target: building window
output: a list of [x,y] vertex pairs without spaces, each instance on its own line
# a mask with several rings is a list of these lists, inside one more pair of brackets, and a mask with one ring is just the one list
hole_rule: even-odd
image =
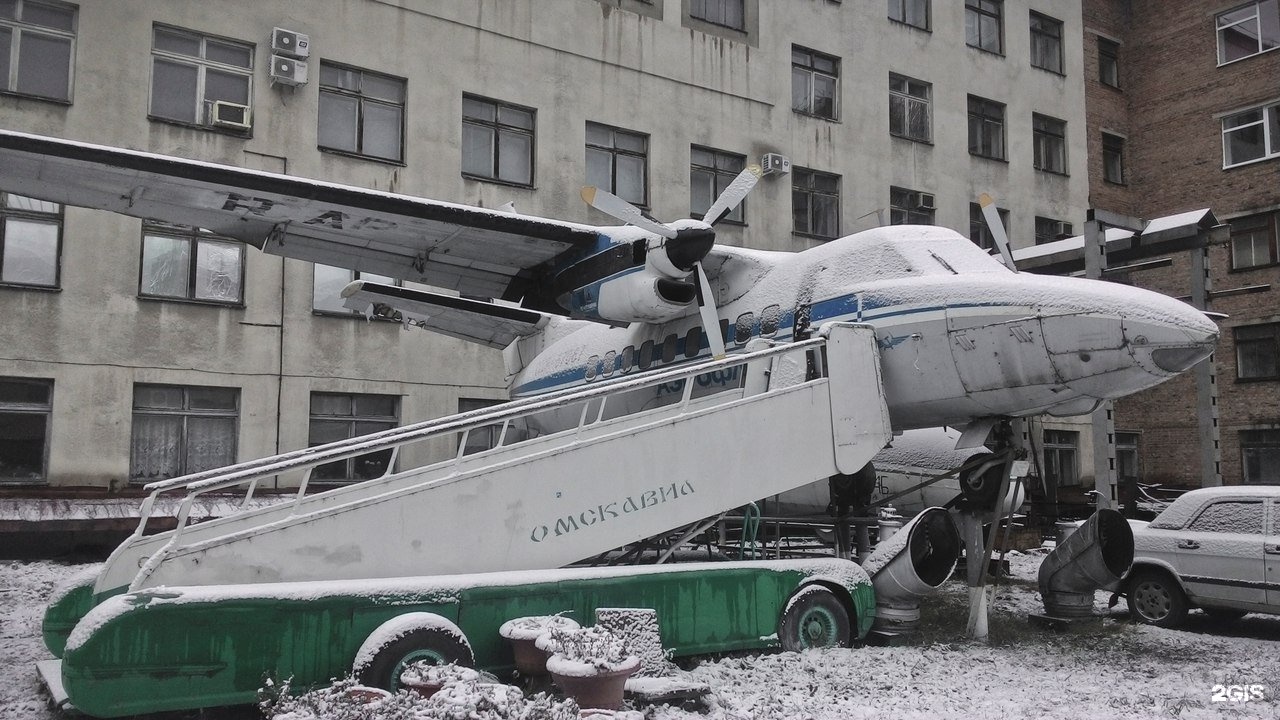
[[463,95],[462,173],[466,176],[532,187],[533,177],[535,114],[534,110],[471,96]]
[[1230,221],[1232,270],[1236,270],[1271,265],[1280,262],[1280,257],[1277,253],[1277,235],[1278,213],[1264,213],[1236,219]]
[[587,184],[609,191],[627,201],[640,206],[648,206],[647,185],[647,159],[648,135],[594,123],[588,122],[586,128],[586,154]]
[[888,19],[928,31],[931,26],[930,10],[931,0],[888,0]]
[[1218,65],[1224,64],[1264,52],[1280,46],[1280,2],[1276,0],[1263,0],[1247,4],[1217,15],[1216,20],[1218,48]]
[[1005,105],[993,101],[970,95],[968,99],[968,141],[970,154],[982,157],[1000,160],[1005,159]]
[[931,84],[906,77],[891,74],[889,79],[890,93],[889,109],[891,134],[920,142],[931,142]]
[[1039,170],[1066,175],[1067,169],[1065,122],[1060,120],[1037,114],[1033,114],[1034,167]]
[[16,378],[0,378],[0,483],[18,483],[41,482],[47,480],[47,464],[52,408],[53,381]]
[[[398,413],[399,397],[392,395],[370,394],[346,394],[314,392],[311,394],[308,445],[310,447],[362,436],[395,428],[399,423]],[[346,482],[365,480],[380,477],[390,470],[392,450],[386,449],[316,467],[312,472],[312,481]]]
[[[996,247],[994,237],[986,221],[979,203],[969,203],[969,239],[984,250],[991,250]],[[1009,230],[1009,213],[1008,209],[996,208],[1002,226],[1007,238]]]
[[319,264],[313,266],[313,312],[324,314],[359,315],[360,311],[352,310],[344,306],[341,292],[347,285],[356,280],[362,280],[391,285],[401,286],[401,282],[387,276]]
[[1030,12],[1031,63],[1033,67],[1040,68],[1058,74],[1063,74],[1063,54],[1062,50],[1063,22],[1035,12]]
[[935,210],[934,205],[934,198],[933,194],[897,187],[890,187],[890,225],[908,224],[923,225],[930,225],[934,223]]
[[1035,243],[1039,245],[1073,236],[1073,227],[1071,223],[1047,217],[1036,216],[1034,220],[1035,226]]
[[[202,126],[215,126],[214,103],[221,102],[247,108],[251,105],[253,68],[253,45],[209,36],[185,30],[158,26],[153,29],[152,76],[150,117]],[[245,129],[233,125],[231,129]]]
[[320,67],[318,145],[322,149],[402,163],[406,80],[359,69],[322,62]]
[[221,239],[201,229],[156,225],[145,225],[143,236],[139,294],[146,297],[181,299],[226,304],[241,304],[243,296],[244,264],[244,244]]
[[1119,75],[1119,44],[1114,41],[1099,37],[1098,42],[1099,70],[1099,81],[1103,84],[1116,88],[1120,88]]
[[837,119],[839,111],[839,58],[799,47],[792,46],[792,107],[794,111],[831,120]]
[[1081,484],[1078,469],[1078,432],[1045,429],[1043,433],[1044,469],[1046,481],[1056,487],[1075,486]]
[[[1280,429],[1261,429],[1257,430],[1241,430],[1239,436],[1243,475],[1243,482],[1251,484],[1280,484]],[[1273,521],[1273,526],[1280,526],[1280,523]]]
[[1224,117],[1222,121],[1224,168],[1264,159],[1280,156],[1280,104],[1250,110]]
[[1238,326],[1233,329],[1237,363],[1237,378],[1241,380],[1269,380],[1280,379],[1280,322],[1263,324]]
[[[692,215],[700,219],[716,199],[745,167],[745,156],[694,146],[691,149],[690,187],[690,202]],[[724,217],[723,220],[738,223],[745,223],[745,200]],[[717,218],[707,218],[709,222]]]
[[1140,433],[1132,432],[1116,431],[1114,437],[1115,441],[1116,471],[1118,481],[1131,483],[1140,480],[1140,455],[1139,451]]
[[745,0],[690,0],[689,13],[691,18],[736,30],[745,31]]
[[[471,428],[466,435],[466,444],[462,448],[463,455],[468,455],[487,450],[497,447],[502,426],[500,422],[493,424]],[[473,398],[458,398],[458,414],[484,409],[503,404],[503,400],[497,400]],[[509,434],[517,431],[513,425],[507,429]],[[511,443],[514,438],[508,438],[506,442]]]
[[796,167],[792,174],[793,231],[798,234],[825,239],[832,239],[838,236],[840,225],[840,176]]
[[29,0],[0,0],[0,91],[69,102],[75,43],[76,10],[73,6]]
[[54,288],[59,287],[60,271],[60,250],[63,219],[62,205],[7,193],[0,193],[0,283],[7,285]]
[[1118,184],[1125,184],[1123,156],[1125,141],[1124,137],[1103,132],[1102,137],[1103,161],[1103,177],[1105,181]]
[[143,483],[186,475],[227,466],[236,462],[240,391],[236,388],[135,384],[134,391],[130,471],[130,482]]
[[969,46],[997,54],[1003,54],[1002,30],[1003,20],[1003,0],[965,0],[965,20],[966,42]]

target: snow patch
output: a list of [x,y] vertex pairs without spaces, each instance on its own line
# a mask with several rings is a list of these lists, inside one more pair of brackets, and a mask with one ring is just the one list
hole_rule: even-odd
[[363,642],[352,664],[357,673],[371,663],[378,652],[390,644],[415,631],[422,629],[439,629],[449,634],[465,645],[469,645],[465,636],[457,625],[448,619],[432,613],[413,612],[396,617],[380,626]]

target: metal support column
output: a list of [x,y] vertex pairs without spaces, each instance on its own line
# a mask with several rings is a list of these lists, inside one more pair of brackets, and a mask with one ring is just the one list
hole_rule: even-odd
[[[1093,471],[1096,495],[1096,509],[1115,509],[1118,503],[1117,484],[1115,461],[1113,401],[1104,401],[1091,413]],[[1100,279],[1107,266],[1104,225],[1091,212],[1085,224],[1084,245],[1085,274],[1088,279]]]
[[[1197,400],[1197,418],[1199,437],[1202,487],[1220,486],[1222,482],[1220,464],[1221,458],[1219,421],[1218,414],[1215,357],[1211,355],[1193,368]],[[1206,243],[1191,252],[1191,304],[1201,310],[1208,310],[1212,287],[1208,257],[1208,237]],[[1202,230],[1201,235],[1209,234]]]

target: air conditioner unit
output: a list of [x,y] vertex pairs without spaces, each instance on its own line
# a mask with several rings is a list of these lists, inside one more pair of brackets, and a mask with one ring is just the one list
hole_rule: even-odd
[[1068,237],[1072,235],[1073,231],[1071,223],[1060,221],[1055,221],[1053,224],[1053,235],[1055,238],[1064,237],[1064,236]]
[[290,86],[296,86],[306,84],[308,76],[308,64],[304,61],[273,55],[271,59],[271,65],[269,75],[272,82]]
[[936,209],[935,198],[934,194],[921,192],[916,194],[915,201],[916,209],[932,211]]
[[230,128],[241,130],[248,130],[251,126],[251,110],[249,106],[225,101],[214,101],[210,113],[209,123],[214,126]]
[[274,54],[304,59],[310,56],[310,40],[308,35],[277,27],[273,29],[271,39],[271,49]]
[[767,153],[762,156],[760,164],[763,172],[765,175],[789,173],[791,168],[791,161],[786,156],[776,153]]

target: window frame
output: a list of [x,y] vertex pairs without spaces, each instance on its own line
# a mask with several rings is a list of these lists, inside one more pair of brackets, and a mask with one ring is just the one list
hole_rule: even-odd
[[[320,263],[313,263],[313,273],[312,314],[317,316],[341,318],[365,318],[364,312],[343,307],[342,310],[317,307],[316,300],[318,291],[316,282],[319,269],[323,268],[341,271],[349,274],[348,284],[357,280],[367,280],[401,287],[405,286],[403,281],[391,277],[369,272],[327,265]],[[374,314],[373,319],[393,321],[392,317],[384,317],[378,314]]]
[[[244,243],[209,232],[200,228],[176,226],[154,222],[143,222],[139,256],[138,297],[147,300],[190,303],[226,307],[244,307],[245,300],[247,255]],[[147,255],[146,254],[148,237],[160,237],[172,240],[180,240],[190,243],[186,281],[186,294],[181,296],[147,292],[145,288]],[[238,296],[233,300],[222,300],[214,298],[196,297],[196,286],[199,270],[199,246],[204,243],[215,244],[236,249],[239,253]]]
[[[254,105],[254,83],[256,46],[252,43],[155,22],[152,26],[150,56],[150,73],[147,117],[149,121],[173,124],[209,131],[241,136],[249,136],[252,130],[252,113]],[[196,68],[196,84],[193,89],[195,112],[193,120],[156,114],[156,64],[162,61]],[[250,127],[244,129],[215,125],[212,116],[213,101],[207,99],[207,75],[210,70],[246,79],[245,105],[249,110]],[[162,50],[157,47],[157,37],[161,32],[184,36],[199,42],[200,56],[187,55],[169,50]],[[207,59],[209,41],[237,48],[246,52],[248,59],[248,67]]]
[[1037,216],[1034,217],[1034,240],[1036,245],[1040,245],[1057,241],[1062,233],[1055,233],[1052,237],[1047,234],[1042,232],[1046,228],[1049,223],[1064,225],[1068,230],[1068,238],[1073,231],[1073,224],[1068,222],[1045,216]]
[[[138,450],[135,444],[138,417],[177,417],[181,419],[181,433],[180,444],[177,450],[179,472],[169,477],[180,477],[212,468],[202,468],[192,469],[188,464],[189,421],[194,418],[232,419],[229,461],[215,467],[235,464],[239,455],[240,416],[243,405],[241,388],[228,386],[185,385],[166,383],[142,383],[134,382],[131,413],[130,453],[128,483],[133,486],[170,478],[150,477],[140,477],[136,475]],[[138,391],[147,388],[162,388],[182,390],[182,408],[139,407]],[[230,410],[205,408],[191,408],[191,390],[217,390],[228,391],[233,399],[234,408]]]
[[[695,144],[690,147],[690,206],[691,218],[704,219],[705,212],[728,186],[747,166],[747,156]],[[701,173],[710,176],[711,185],[710,200],[706,208],[699,210],[695,208],[693,195],[695,184],[695,173]],[[746,225],[746,201],[745,197],[735,208],[724,216],[719,222],[737,225]],[[707,153],[711,155],[712,165],[699,164],[696,160],[697,153]],[[721,165],[722,159],[725,164]]]
[[[981,249],[989,251],[996,250],[994,238],[986,221],[980,204],[975,202],[969,203],[970,218],[969,239]],[[997,212],[1007,238],[1009,234],[1010,210],[996,206]]]
[[[404,78],[337,62],[321,60],[319,66],[317,121],[317,147],[321,152],[330,153],[366,160],[402,166],[406,165],[406,134],[408,99],[408,80]],[[397,142],[398,154],[393,158],[366,152],[365,119],[367,106],[399,109],[399,124]],[[324,105],[326,96],[332,99],[344,99],[354,102],[356,107],[355,150],[323,144],[320,128],[325,118]],[[400,91],[399,102],[364,93],[363,87],[366,76],[397,83]],[[357,74],[361,88],[355,90],[325,83],[325,69]]]
[[[592,121],[587,121],[586,128],[585,152],[589,158],[591,152],[607,154],[609,158],[610,179],[609,186],[602,188],[642,208],[648,208],[650,200],[649,162],[650,136],[644,133]],[[640,166],[643,176],[641,183],[643,198],[639,200],[625,197],[618,190],[618,158],[620,157],[640,158]],[[619,147],[617,140],[619,135],[640,140],[644,148],[640,151]],[[610,145],[606,146],[591,141],[591,130],[593,126],[598,130],[608,130],[610,137]],[[587,183],[593,182],[588,178]]]
[[[1100,84],[1117,90],[1121,89],[1119,56],[1120,50],[1120,43],[1109,38],[1096,36],[1097,44],[1099,69],[1098,80]],[[1108,80],[1114,75],[1114,82]],[[1107,73],[1109,68],[1111,72]]]
[[[747,15],[748,10],[746,0],[690,0],[689,4],[688,15],[690,19],[737,32],[746,33],[748,24]],[[736,4],[739,10],[740,25],[734,25],[727,18],[726,11],[730,4]],[[720,10],[717,14],[727,19],[717,19],[710,17],[713,9],[709,7],[712,3],[716,4],[715,10]]]
[[[837,56],[832,55],[798,45],[792,45],[791,51],[792,99],[792,111],[799,114],[838,123],[841,116],[841,59]],[[832,106],[830,116],[816,110],[815,81],[817,77],[824,77],[831,81],[833,87]],[[797,107],[796,102],[797,81],[801,74],[805,77],[805,86],[806,104],[804,108]],[[820,61],[831,62],[832,71],[820,70],[816,64]]]
[[1118,185],[1127,185],[1124,165],[1124,152],[1127,139],[1118,134],[1102,131],[1102,145],[1103,181]]
[[[1216,499],[1202,506],[1187,523],[1183,532],[1228,535],[1258,535],[1260,540],[1265,531],[1265,504],[1262,498],[1232,498]],[[1237,508],[1230,508],[1226,506],[1243,506],[1257,506],[1257,525],[1256,530],[1244,530],[1237,528],[1218,530],[1211,527],[1197,527],[1197,523],[1212,513],[1222,512],[1214,509],[1221,507],[1226,511],[1225,517],[1233,519],[1242,519],[1246,516]]]
[[[1223,145],[1223,170],[1280,158],[1280,103],[1272,103],[1253,107],[1221,116],[1221,122]],[[1262,148],[1263,152],[1261,156],[1234,162],[1228,161],[1228,134],[1240,132],[1255,126],[1260,126],[1262,130]],[[1260,113],[1259,119],[1228,128],[1228,122],[1255,112]]]
[[[1236,367],[1236,382],[1267,382],[1280,380],[1280,322],[1265,322],[1234,326],[1232,330],[1232,342],[1235,353]],[[1269,357],[1273,365],[1269,373],[1263,372],[1244,375],[1244,354],[1250,347],[1262,357]],[[1252,334],[1255,337],[1244,337]]]
[[[965,40],[967,46],[1002,57],[1006,54],[1003,40],[1004,30],[1004,0],[965,0]],[[997,49],[993,50],[983,43],[982,22],[983,18],[994,18],[996,25],[996,41]],[[970,17],[976,18],[974,27],[977,33],[977,44],[971,43],[970,30]]]
[[[1269,48],[1262,48],[1263,36],[1262,9],[1263,5],[1270,5],[1271,11],[1280,16],[1280,3],[1275,0],[1257,0],[1237,5],[1214,15],[1217,66],[1219,67],[1270,52],[1280,47],[1280,36],[1277,44]],[[1258,49],[1254,52],[1227,60],[1224,56],[1223,31],[1240,25],[1249,20],[1253,21],[1255,35]],[[1255,11],[1251,17],[1243,17],[1226,25],[1222,23],[1224,16],[1239,12],[1251,8]]]
[[[348,423],[347,433],[343,439],[350,439],[355,437],[357,423],[379,424],[388,425],[384,430],[399,427],[403,399],[402,395],[379,393],[359,393],[312,390],[309,395],[307,448],[315,447],[340,440],[317,442],[313,440],[313,423],[318,421],[331,424]],[[387,457],[387,464],[381,476],[395,472],[395,455],[391,449],[377,451],[316,466],[312,471],[311,485],[345,485],[359,483],[373,478],[360,477],[355,471],[355,463],[362,459],[385,453]],[[360,398],[375,398],[392,401],[394,415],[356,415],[356,401]],[[346,414],[325,414],[316,412],[315,403],[317,396],[348,398],[351,411]],[[344,466],[344,478],[321,477],[322,469],[334,467],[340,463]]]
[[[842,177],[836,174],[805,168],[797,167],[792,170],[792,204],[793,234],[826,241],[840,237],[842,206],[841,200],[842,188]],[[817,233],[814,228],[816,224],[814,221],[819,208],[810,200],[815,197],[824,198],[834,201],[834,220],[835,234],[825,235]],[[798,193],[810,198],[806,202],[807,214],[806,227],[800,230],[795,226],[796,208],[795,200]],[[834,180],[836,187],[834,191],[817,188],[814,182],[819,179]],[[798,186],[801,178],[808,178],[810,184]]]
[[[888,18],[891,22],[926,31],[931,32],[932,11],[931,6],[931,0],[888,0]],[[911,15],[906,11],[910,5],[916,7],[924,16],[923,24],[919,24],[910,20]]]
[[[1080,475],[1079,452],[1079,432],[1053,429],[1043,429],[1041,441],[1042,451],[1044,458],[1045,482],[1054,482],[1056,487],[1077,487],[1082,485],[1082,479]],[[1057,470],[1060,474],[1063,469],[1062,457],[1069,452],[1071,463],[1071,478],[1069,482],[1064,482],[1063,478],[1054,476],[1052,470]],[[1055,458],[1056,464],[1049,463],[1051,450]]]
[[[500,438],[502,427],[501,422],[488,425],[474,427],[465,433],[467,444],[463,447],[462,442],[464,433],[459,433],[455,445],[462,456],[469,455],[487,451],[499,447],[498,442]],[[505,403],[500,399],[465,397],[459,396],[457,404],[459,414],[492,408]],[[515,432],[515,428],[511,427],[508,432]],[[478,443],[473,441],[479,438],[483,441]]]
[[0,398],[0,416],[9,415],[43,415],[45,419],[39,473],[37,477],[22,477],[6,474],[0,469],[0,487],[19,485],[40,485],[47,484],[49,479],[49,463],[51,443],[54,394],[54,379],[2,376],[0,380],[0,386],[10,384],[35,385],[46,389],[46,399],[43,403],[25,402]]
[[[79,8],[72,4],[46,0],[15,0],[13,18],[0,17],[0,28],[7,28],[10,34],[9,43],[9,57],[6,61],[7,76],[0,79],[0,94],[16,96],[69,105],[73,103],[79,12]],[[29,35],[67,42],[67,68],[65,96],[39,94],[18,89],[22,70],[22,48],[23,38]],[[25,19],[26,5],[36,5],[70,13],[70,30],[31,22]]]
[[[932,84],[927,82],[896,73],[889,73],[889,129],[892,136],[915,142],[933,145],[932,131]],[[918,137],[912,134],[911,112],[913,107],[923,105],[925,120],[925,137]],[[895,100],[902,105],[901,116],[905,127],[895,130]],[[911,93],[913,84],[919,86],[923,91],[923,95]],[[895,88],[895,82],[900,84],[903,89]]]
[[[0,287],[31,290],[61,290],[61,267],[65,222],[65,206],[58,203],[50,203],[14,193],[0,191]],[[8,249],[10,219],[32,223],[56,226],[56,237],[53,262],[53,284],[32,283],[4,279],[5,265]],[[55,205],[58,209],[54,212],[13,208],[9,207],[10,197],[18,197],[38,203]]]
[[[1007,162],[1007,106],[1002,103],[975,95],[967,95],[967,111],[969,150],[971,156],[1000,161]],[[973,143],[975,122],[980,123],[980,145],[985,146],[988,133],[991,128],[999,128],[999,143],[998,154],[985,152],[981,146],[976,151]],[[998,110],[998,119],[992,114],[992,110]]]
[[[1065,77],[1064,54],[1063,40],[1064,36],[1064,22],[1055,18],[1032,10],[1029,13],[1030,45],[1030,63],[1032,67],[1057,75]],[[1051,43],[1053,47],[1049,48],[1056,51],[1053,55],[1056,68],[1038,64],[1037,42],[1042,43]]]
[[[1229,242],[1230,272],[1239,272],[1269,267],[1280,264],[1280,211],[1269,211],[1235,218],[1228,220],[1231,236]],[[1267,257],[1266,262],[1243,265],[1238,264],[1237,240],[1236,233],[1245,229],[1251,236],[1259,231],[1265,234]],[[1251,226],[1239,227],[1246,223],[1252,223]]]
[[[1277,481],[1268,477],[1254,478],[1250,471],[1252,457],[1256,455],[1256,463],[1261,471],[1262,454],[1275,455],[1277,467],[1276,474],[1280,478],[1280,424],[1270,427],[1240,429],[1238,436],[1238,444],[1240,449],[1241,469],[1241,480],[1243,484],[1270,484]],[[1274,502],[1272,503],[1273,527],[1278,523],[1276,515],[1280,507]],[[1257,439],[1247,439],[1250,435]]]
[[[463,141],[460,148],[461,176],[474,180],[518,187],[531,188],[535,187],[536,171],[536,132],[537,114],[536,109],[464,92],[462,104]],[[504,134],[526,137],[528,142],[528,180],[524,181],[501,178]],[[467,170],[466,157],[461,157],[466,151],[466,130],[468,126],[475,128],[482,128],[489,133],[491,153],[489,174],[482,174]],[[490,121],[482,118],[468,117],[466,109],[468,101],[492,106],[494,119]],[[503,110],[529,114],[529,128],[503,122]]]
[[914,204],[914,200],[921,194],[930,194],[922,191],[890,185],[889,200],[890,225],[900,225],[904,224],[919,225],[934,225],[936,221],[936,209],[928,210],[913,206],[908,207],[903,201]]
[[[1067,125],[1066,121],[1038,113],[1033,113],[1032,121],[1033,137],[1033,168],[1039,171],[1057,175],[1069,176],[1069,160],[1067,152]],[[1060,158],[1061,170],[1051,168],[1046,166],[1046,155],[1055,155]],[[1058,153],[1046,152],[1053,149],[1049,143],[1057,145]]]

